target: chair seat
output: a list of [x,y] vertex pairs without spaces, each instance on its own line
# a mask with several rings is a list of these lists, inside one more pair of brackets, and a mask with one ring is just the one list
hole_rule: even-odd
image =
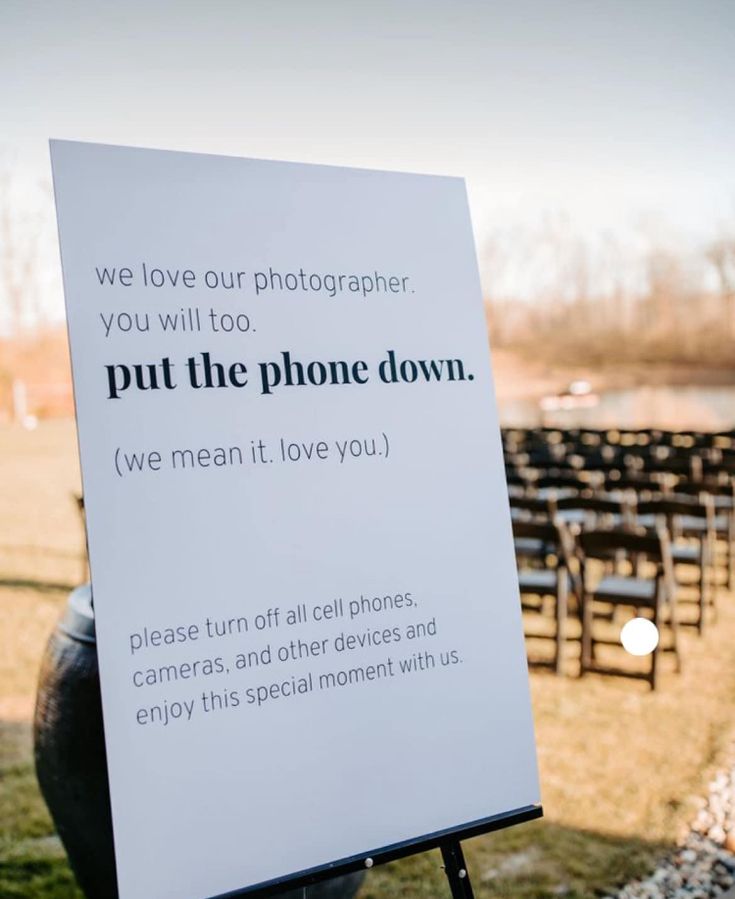
[[563,509],[557,512],[557,517],[567,525],[576,524],[583,525],[587,519],[588,513],[582,509]]
[[537,490],[536,494],[539,498],[548,499],[552,497],[556,499],[564,498],[564,497],[576,495],[576,489],[570,488],[563,488],[543,487]]
[[593,598],[600,601],[621,603],[628,602],[633,605],[653,605],[656,593],[656,582],[649,579],[611,575],[603,578],[593,593]]
[[[552,569],[521,569],[519,572],[519,585],[521,594],[526,593],[530,593],[540,595],[555,595],[557,591],[557,571]],[[569,573],[565,570],[564,574],[567,578],[567,585],[569,585]]]
[[[699,534],[706,532],[707,528],[707,524],[706,519],[690,516],[681,516],[679,523],[682,533]],[[728,534],[728,519],[726,515],[716,515],[714,522],[715,530],[720,534]]]
[[557,514],[558,518],[568,525],[585,525],[588,520],[604,519],[609,522],[615,527],[621,526],[623,522],[622,516],[616,513],[598,512],[591,510],[570,508],[560,510]]
[[700,546],[682,545],[673,544],[671,548],[671,555],[674,563],[685,564],[699,564],[701,557],[701,550]]
[[529,537],[516,537],[514,541],[516,556],[519,557],[544,558],[552,551],[543,540]]

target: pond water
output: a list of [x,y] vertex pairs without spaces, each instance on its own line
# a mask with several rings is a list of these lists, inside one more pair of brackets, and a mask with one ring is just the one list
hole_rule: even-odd
[[596,404],[587,407],[543,412],[537,399],[499,400],[500,421],[504,427],[535,427],[539,426],[604,428],[613,427],[631,428],[654,427],[673,430],[697,429],[711,431],[735,428],[735,386],[658,386],[620,389],[601,392]]

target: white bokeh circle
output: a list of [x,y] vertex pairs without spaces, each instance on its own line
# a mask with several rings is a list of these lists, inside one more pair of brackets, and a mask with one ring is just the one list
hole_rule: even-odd
[[628,621],[621,630],[620,638],[623,646],[628,653],[635,656],[643,656],[648,655],[657,647],[659,640],[659,631],[655,624],[646,618],[637,617]]

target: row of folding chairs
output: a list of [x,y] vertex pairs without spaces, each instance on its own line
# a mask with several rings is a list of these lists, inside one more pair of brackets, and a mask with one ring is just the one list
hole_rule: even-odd
[[612,453],[599,452],[583,455],[575,451],[567,452],[536,452],[506,453],[506,467],[509,472],[521,475],[525,472],[556,470],[575,472],[596,471],[605,474],[618,472],[620,476],[652,475],[661,473],[701,482],[707,479],[732,476],[735,472],[735,454],[723,454],[707,457],[694,453],[647,453],[643,454],[626,452]]
[[[735,590],[735,487],[733,481],[703,485],[684,481],[671,486],[659,480],[637,479],[609,479],[596,482],[545,481],[529,489],[510,486],[511,503],[518,513],[524,504],[527,511],[535,508],[535,514],[550,517],[558,510],[566,520],[575,515],[589,524],[604,516],[605,524],[620,524],[630,527],[636,524],[650,525],[652,515],[664,516],[667,525],[675,536],[696,536],[696,532],[706,528],[711,533],[716,547],[720,546],[724,552],[727,588]],[[648,520],[637,520],[637,516],[648,516]]]
[[731,479],[735,474],[735,433],[669,432],[646,430],[630,432],[577,430],[530,429],[503,431],[503,446],[509,475],[529,479],[554,471],[571,473],[596,472],[604,476],[619,477],[653,476],[660,474],[692,481]]
[[506,428],[501,431],[504,445],[511,447],[522,447],[566,444],[581,447],[595,447],[600,445],[630,447],[665,446],[689,450],[696,449],[735,449],[735,430],[708,432],[692,430],[676,431],[652,428],[632,429],[610,428],[606,429],[535,427],[533,428]]
[[[673,653],[677,669],[680,665],[678,627],[691,624],[700,634],[715,620],[718,590],[722,585],[721,571],[725,567],[725,583],[732,578],[732,554],[718,559],[717,513],[711,497],[660,497],[640,503],[631,495],[618,496],[532,496],[511,498],[522,605],[526,613],[537,613],[554,623],[542,633],[528,632],[527,637],[552,639],[554,651],[550,664],[559,674],[564,670],[569,642],[580,642],[580,674],[593,671],[645,678],[655,690],[659,668],[659,653]],[[612,667],[599,659],[598,648],[603,645],[619,646],[618,636],[610,636],[610,623],[623,611],[652,619],[662,633],[662,642],[651,655],[647,670]],[[683,575],[685,570],[696,574],[693,583]],[[682,609],[688,605],[693,608],[681,619]],[[599,632],[601,622],[607,627],[607,635]]]

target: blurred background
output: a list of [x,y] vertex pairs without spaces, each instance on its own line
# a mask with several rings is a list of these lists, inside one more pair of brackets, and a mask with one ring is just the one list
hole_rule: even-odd
[[[548,504],[568,494],[620,499],[607,477],[660,476],[661,491],[633,489],[633,504],[688,490],[693,503],[706,487],[717,504],[710,576],[720,595],[717,622],[704,635],[682,634],[682,673],[674,677],[667,665],[657,690],[625,679],[576,676],[579,634],[561,678],[533,669],[532,678],[546,821],[471,842],[468,853],[478,895],[523,897],[616,895],[632,879],[650,877],[667,858],[679,873],[636,895],[719,895],[733,880],[732,739],[735,732],[735,611],[728,588],[735,406],[735,7],[731,0],[526,0],[512,2],[257,2],[61,2],[6,0],[0,6],[0,577],[0,896],[79,897],[60,842],[39,794],[32,762],[31,723],[41,654],[70,589],[87,578],[70,374],[47,140],[51,137],[320,163],[462,176],[467,180],[511,484],[520,518],[555,518]],[[429,854],[372,872],[361,891],[365,897],[445,895],[437,860]],[[694,831],[707,841],[709,856],[689,844]],[[688,536],[670,517],[672,538]]]
[[4,419],[69,415],[71,401],[63,335],[63,308],[47,145],[51,137],[464,176],[467,180],[505,418],[510,423],[535,424],[532,400],[584,372],[598,390],[647,386],[641,395],[606,396],[594,417],[657,415],[661,424],[718,426],[727,414],[735,338],[735,229],[733,4],[726,0],[623,2],[413,3],[128,3],[119,8],[88,2],[7,2],[0,12],[0,69],[5,87],[0,155],[0,341],[0,416]]

